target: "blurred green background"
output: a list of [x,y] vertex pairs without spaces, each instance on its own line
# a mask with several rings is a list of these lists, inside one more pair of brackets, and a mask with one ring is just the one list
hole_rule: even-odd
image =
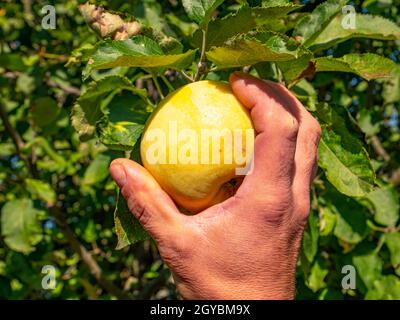
[[[116,203],[116,187],[109,177],[108,166],[113,158],[124,156],[125,152],[109,150],[95,139],[81,142],[71,123],[70,116],[72,106],[87,84],[82,80],[81,73],[85,65],[85,46],[96,43],[99,39],[87,26],[77,7],[85,1],[4,1],[0,2],[0,104],[2,119],[0,123],[0,206],[1,210],[0,261],[0,299],[111,299],[115,298],[154,299],[173,299],[178,297],[169,270],[162,262],[153,241],[148,240],[117,250],[113,213]],[[316,99],[345,107],[358,130],[356,135],[365,145],[377,177],[378,188],[363,199],[351,198],[339,193],[326,179],[324,171],[320,170],[313,188],[313,204],[297,272],[297,299],[400,299],[400,235],[399,231],[400,137],[398,116],[400,103],[400,67],[393,78],[368,82],[351,73],[319,73],[304,83],[303,90]],[[158,28],[179,39],[186,48],[190,46],[188,36],[197,28],[186,15],[179,0],[118,1],[96,1],[109,9],[134,15],[142,24]],[[400,40],[350,39],[320,53],[340,57],[347,53],[374,52],[389,58],[399,66]],[[380,15],[400,25],[400,0],[369,0],[351,2],[359,13]],[[160,98],[150,77],[140,76],[140,70],[133,68],[124,74],[147,91],[150,100],[157,104]],[[57,29],[47,31],[41,27],[42,7],[48,4],[56,6]],[[341,285],[344,265],[354,265],[357,274],[356,289],[343,289]],[[51,291],[42,287],[44,265],[56,267],[56,287]],[[228,1],[219,8],[219,12],[228,13],[246,1]],[[310,12],[322,1],[293,1],[305,5],[299,12]],[[174,71],[166,75],[175,87],[185,83]],[[224,81],[232,69],[211,76]]]

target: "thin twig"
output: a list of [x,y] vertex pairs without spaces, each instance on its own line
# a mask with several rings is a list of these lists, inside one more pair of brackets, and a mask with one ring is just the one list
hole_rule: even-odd
[[385,162],[389,162],[391,159],[390,155],[387,152],[382,145],[379,139],[376,135],[373,135],[371,138],[371,144],[375,151]]
[[170,92],[175,91],[174,87],[172,85],[168,79],[163,75],[161,75],[161,78],[168,88]]
[[180,74],[187,80],[191,82],[192,82],[196,81],[184,71],[180,71]]
[[52,206],[48,208],[50,212],[55,219],[58,226],[67,240],[74,252],[78,253],[83,262],[86,264],[90,271],[102,288],[103,288],[109,293],[120,299],[126,300],[132,298],[112,283],[112,282],[105,278],[104,274],[102,270],[96,261],[90,253],[80,242],[69,225],[66,219],[57,206]]
[[400,184],[400,168],[399,168],[395,170],[394,170],[392,174],[391,175],[390,180],[393,186],[396,186]]
[[21,153],[24,146],[24,143],[21,137],[15,129],[14,129],[9,120],[8,115],[3,105],[0,102],[0,116],[4,125],[6,132],[8,132],[12,139],[16,149],[16,151],[18,155],[25,163],[32,177],[35,178],[38,176],[37,171],[35,167],[25,154]]
[[164,95],[162,91],[159,83],[157,79],[157,76],[154,75],[152,78],[153,78],[153,81],[158,92],[162,100],[163,98],[164,100]]
[[282,73],[281,72],[277,64],[275,63],[274,62],[275,72],[276,70],[277,79],[279,83],[283,83]]
[[197,71],[194,80],[197,81],[201,78],[199,77],[206,72],[206,55],[205,55],[207,39],[207,32],[208,27],[206,25],[205,29],[202,29],[202,34],[203,32],[202,39],[202,44],[200,56],[200,60],[197,66]]
[[[55,219],[57,224],[73,250],[78,253],[82,260],[87,266],[98,282],[106,291],[120,299],[129,299],[130,297],[111,282],[105,278],[101,268],[93,257],[79,241],[60,210],[56,205],[53,205],[48,208],[50,212]],[[12,139],[19,157],[24,160],[27,164],[30,174],[34,178],[39,178],[38,174],[31,162],[22,152],[25,147],[25,143],[17,131],[12,126],[9,121],[7,112],[0,103],[0,116],[3,122],[5,129],[10,135]]]
[[78,96],[80,95],[80,89],[73,86],[63,85],[65,84],[59,84],[52,80],[53,79],[48,78],[46,82],[46,84],[50,87],[59,88],[65,92],[67,94]]

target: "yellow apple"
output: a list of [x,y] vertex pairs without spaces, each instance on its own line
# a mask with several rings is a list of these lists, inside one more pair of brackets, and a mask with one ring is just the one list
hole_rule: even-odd
[[148,121],[142,138],[140,151],[143,165],[181,208],[185,208],[190,212],[195,213],[224,200],[233,195],[235,188],[234,180],[245,173],[251,162],[254,144],[254,129],[248,110],[239,102],[232,92],[229,85],[221,82],[211,81],[198,81],[184,86],[171,94],[161,102]]

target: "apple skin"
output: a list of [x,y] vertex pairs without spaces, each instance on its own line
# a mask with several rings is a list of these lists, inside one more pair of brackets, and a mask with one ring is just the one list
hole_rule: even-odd
[[[248,162],[251,158],[254,146],[254,128],[248,110],[236,99],[227,83],[205,80],[188,84],[167,96],[159,105],[147,122],[141,142],[140,151],[143,165],[178,205],[192,213],[196,213],[223,201],[233,195],[239,183],[232,183],[234,179],[242,180],[237,176],[236,168],[243,167],[243,158]],[[212,139],[203,138],[204,132],[231,135],[231,143],[225,144],[226,140],[218,138],[220,144],[213,144]],[[241,134],[241,143],[235,145],[234,132]],[[235,152],[240,152],[242,161],[238,161]],[[212,143],[210,147],[205,147],[204,140]],[[209,157],[202,158],[208,152]],[[232,159],[229,164],[229,154]]]

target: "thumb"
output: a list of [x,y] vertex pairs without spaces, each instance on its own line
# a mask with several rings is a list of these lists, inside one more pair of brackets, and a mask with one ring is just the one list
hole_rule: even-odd
[[110,165],[110,173],[113,178],[121,189],[121,193],[127,202],[129,209],[156,241],[161,238],[174,232],[177,228],[181,229],[182,223],[185,216],[181,214],[170,197],[161,188],[155,180],[145,168],[131,160],[121,158],[113,161]]

